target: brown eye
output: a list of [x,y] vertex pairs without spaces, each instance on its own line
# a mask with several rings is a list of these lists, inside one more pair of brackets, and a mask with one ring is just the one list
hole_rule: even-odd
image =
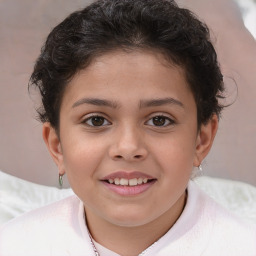
[[163,127],[176,123],[171,119],[169,117],[163,116],[159,115],[161,116],[156,116],[147,121],[147,123],[146,124],[151,126],[162,127]]
[[104,117],[100,116],[92,116],[88,118],[83,122],[86,123],[88,126],[97,127],[108,125],[110,124]]
[[165,125],[166,119],[165,117],[161,116],[156,116],[158,117],[154,117],[153,120],[152,119],[154,125],[157,126],[161,126]]
[[94,126],[100,126],[104,124],[104,119],[105,118],[101,117],[95,116],[97,117],[93,117],[92,116],[91,121]]

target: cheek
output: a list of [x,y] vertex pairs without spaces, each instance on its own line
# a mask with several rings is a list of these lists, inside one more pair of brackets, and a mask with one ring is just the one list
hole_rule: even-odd
[[102,160],[104,152],[101,149],[101,147],[95,145],[93,146],[90,145],[80,146],[77,145],[77,147],[71,147],[65,150],[63,157],[64,166],[67,176],[70,185],[73,190],[83,201],[89,200],[84,197],[87,195],[92,195],[96,185],[98,174],[97,170]]
[[94,173],[97,167],[104,158],[106,150],[103,143],[96,140],[85,139],[81,139],[76,141],[66,141],[63,146],[64,149],[63,154],[63,161],[66,172],[71,175],[88,176],[88,175],[92,176]]
[[162,166],[164,170],[169,170],[174,173],[186,172],[191,172],[193,168],[193,163],[196,151],[196,146],[194,137],[190,136],[186,136],[183,132],[183,134],[176,134],[156,143],[151,147],[158,162],[158,164]]

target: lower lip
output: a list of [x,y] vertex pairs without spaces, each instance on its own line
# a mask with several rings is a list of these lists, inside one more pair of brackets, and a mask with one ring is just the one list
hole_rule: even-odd
[[133,186],[128,186],[116,185],[105,182],[103,182],[106,187],[112,191],[120,195],[125,196],[133,196],[138,195],[146,191],[151,187],[152,187],[155,182],[156,181],[152,181],[144,184]]

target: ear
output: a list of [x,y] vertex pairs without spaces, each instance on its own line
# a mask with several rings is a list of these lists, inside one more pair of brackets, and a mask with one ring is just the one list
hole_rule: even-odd
[[196,166],[198,167],[209,152],[212,146],[218,127],[218,118],[216,114],[214,114],[207,124],[202,124],[199,131],[197,136],[196,147],[196,153],[194,161],[194,166]]
[[59,171],[60,174],[63,175],[65,174],[65,171],[63,163],[63,156],[62,152],[61,145],[58,134],[57,134],[55,129],[51,126],[49,122],[47,122],[43,124],[43,126],[42,135],[45,143],[51,156],[58,167]]

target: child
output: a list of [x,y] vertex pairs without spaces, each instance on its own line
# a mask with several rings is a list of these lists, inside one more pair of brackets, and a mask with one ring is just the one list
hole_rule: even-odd
[[175,256],[256,256],[256,229],[248,226],[219,206],[201,191],[190,179],[194,167],[199,167],[211,148],[218,125],[218,120],[222,107],[218,101],[224,89],[222,77],[214,49],[210,41],[207,27],[186,9],[181,9],[172,0],[99,0],[84,9],[70,15],[50,33],[35,66],[30,82],[41,91],[42,107],[39,112],[43,127],[43,138],[53,159],[58,166],[60,182],[65,173],[76,195],[24,215],[6,224],[0,232],[0,256],[15,255],[93,256],[119,255],[126,256],[144,255]]

